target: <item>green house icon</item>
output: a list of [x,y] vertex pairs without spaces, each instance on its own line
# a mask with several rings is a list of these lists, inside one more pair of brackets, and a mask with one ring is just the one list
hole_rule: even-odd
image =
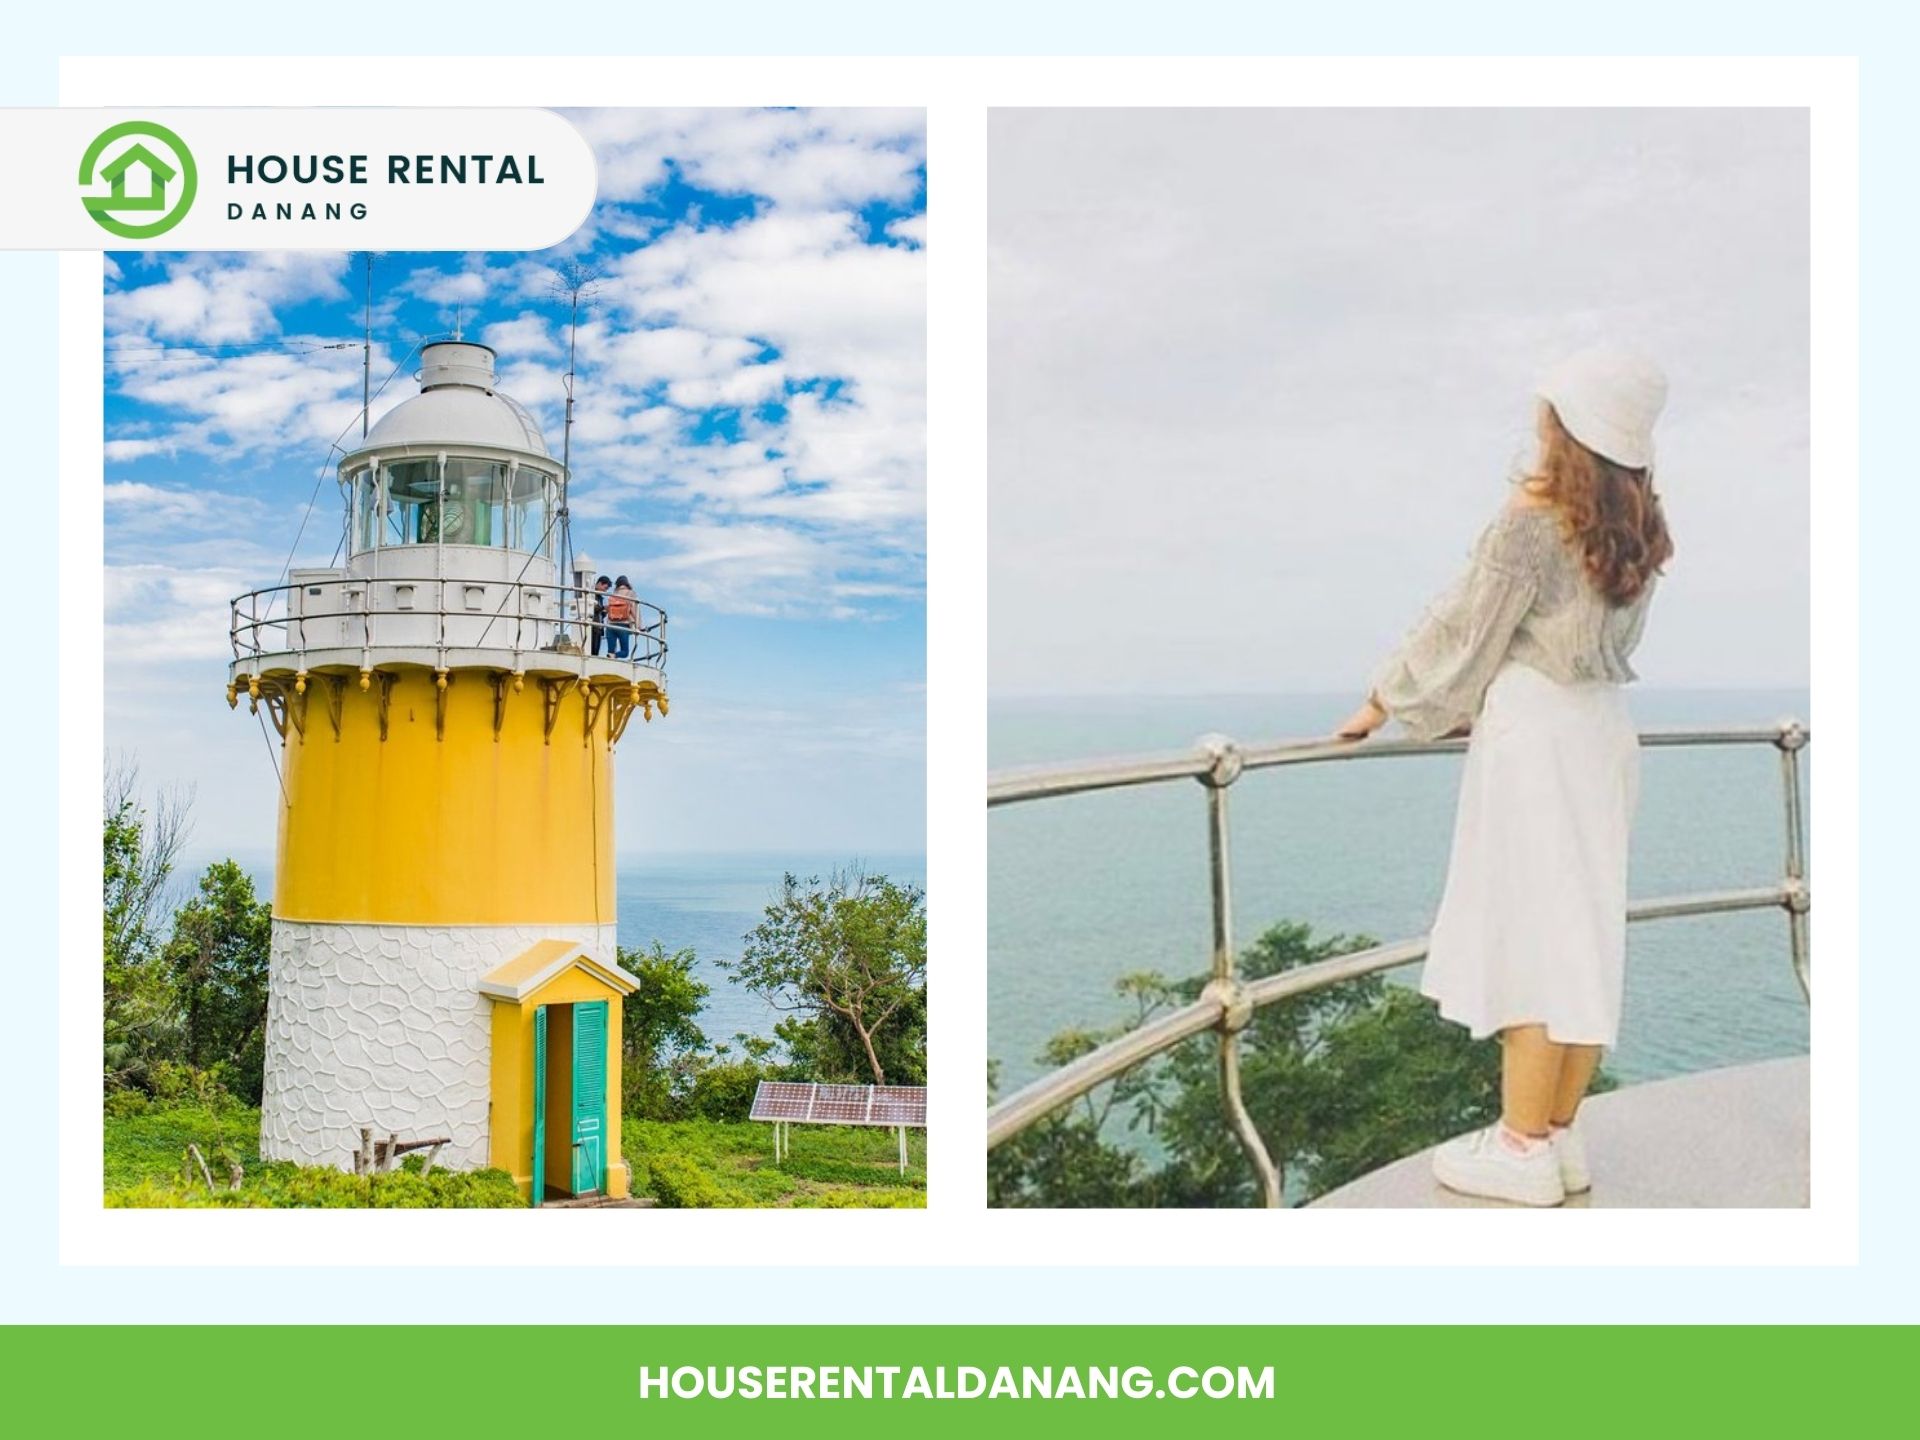
[[[100,170],[99,178],[106,181],[110,188],[109,196],[89,198],[88,207],[118,211],[164,211],[167,207],[166,191],[168,184],[177,177],[178,171],[142,144],[137,142]],[[143,196],[126,194],[127,172],[137,165],[147,170],[147,193]]]
[[[152,121],[136,120],[114,124],[95,137],[80,160],[78,177],[84,209],[101,228],[127,239],[145,239],[169,231],[191,208],[197,189],[197,170],[192,154],[176,133]],[[116,143],[127,145],[109,161],[100,163]],[[103,184],[108,188],[106,194],[90,193]]]

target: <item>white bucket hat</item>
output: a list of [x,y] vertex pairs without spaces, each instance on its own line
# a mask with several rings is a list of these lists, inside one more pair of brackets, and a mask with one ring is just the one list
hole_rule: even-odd
[[1630,469],[1645,469],[1654,462],[1653,427],[1667,400],[1667,379],[1659,367],[1641,353],[1609,347],[1594,347],[1575,353],[1554,366],[1537,385],[1534,393],[1551,404],[1568,432],[1579,442],[1605,458]]

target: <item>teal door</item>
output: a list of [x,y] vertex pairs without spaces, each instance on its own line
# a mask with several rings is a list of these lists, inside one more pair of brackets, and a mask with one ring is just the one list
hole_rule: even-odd
[[573,1191],[577,1194],[595,1193],[604,1189],[605,1153],[608,1002],[577,1002],[573,1007]]
[[533,1125],[530,1200],[532,1206],[538,1207],[544,1199],[546,1124],[547,1066],[547,1008],[542,1006],[535,1009],[533,1059],[534,1076],[533,1093]]

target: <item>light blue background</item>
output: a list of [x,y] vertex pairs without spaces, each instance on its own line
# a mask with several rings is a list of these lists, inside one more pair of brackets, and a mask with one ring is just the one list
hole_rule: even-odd
[[[5,1258],[0,1317],[9,1321],[363,1321],[373,1292],[384,1320],[505,1321],[556,1317],[613,1322],[902,1321],[1912,1321],[1917,1318],[1914,1198],[1920,1191],[1908,1056],[1920,985],[1904,906],[1916,804],[1914,751],[1903,732],[1918,709],[1911,671],[1913,593],[1904,581],[1917,528],[1910,420],[1920,226],[1905,135],[1920,133],[1912,29],[1889,4],[1606,5],[1548,11],[1523,4],[1314,6],[1310,11],[1237,4],[969,5],[966,10],[873,3],[813,7],[745,0],[714,9],[574,3],[560,22],[525,4],[469,3],[445,7],[27,6],[14,13],[0,58],[0,101],[15,106],[55,104],[60,53],[447,53],[470,37],[512,37],[547,53],[1064,54],[1434,53],[1859,54],[1862,58],[1862,765],[1862,1235],[1858,1267],[1793,1270],[1298,1270],[1276,1271],[913,1269],[838,1277],[809,1271],[665,1270],[597,1286],[556,1285],[550,1272],[301,1270],[296,1272],[62,1269],[55,1264],[53,1037],[55,929],[54,770],[22,759],[52,753],[59,740],[58,692],[45,671],[46,623],[16,619],[16,684],[38,700],[5,711],[13,841],[5,868],[14,1023],[0,1054],[12,1160],[0,1212]],[[18,597],[83,591],[91,576],[55,576],[56,267],[51,255],[0,255],[1,379],[9,443],[12,593]]]

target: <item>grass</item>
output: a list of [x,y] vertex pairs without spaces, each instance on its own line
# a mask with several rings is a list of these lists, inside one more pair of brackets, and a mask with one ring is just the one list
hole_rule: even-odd
[[899,1174],[896,1136],[891,1130],[862,1127],[794,1126],[789,1154],[777,1167],[772,1160],[771,1126],[761,1123],[696,1121],[662,1122],[629,1120],[623,1124],[623,1149],[632,1168],[635,1194],[652,1194],[663,1206],[755,1208],[923,1208],[926,1202],[925,1131],[908,1130],[908,1172]]
[[103,1184],[109,1193],[148,1182],[162,1183],[181,1177],[187,1145],[197,1144],[221,1183],[225,1183],[224,1168],[217,1157],[222,1150],[229,1151],[249,1175],[262,1167],[258,1151],[259,1110],[231,1103],[214,1107],[186,1101],[175,1105],[154,1105],[134,1114],[107,1114],[105,1118]]
[[[209,1103],[184,1100],[132,1108],[126,1104],[110,1105],[104,1119],[103,1185],[106,1208],[523,1208],[525,1204],[511,1178],[499,1170],[419,1174],[419,1157],[407,1156],[398,1172],[360,1178],[329,1168],[262,1162],[258,1152],[259,1111],[230,1101]],[[189,1143],[199,1146],[217,1185],[213,1194],[185,1154]],[[227,1190],[229,1159],[243,1168],[241,1189]]]
[[[411,1173],[356,1178],[327,1168],[263,1162],[258,1153],[259,1111],[233,1102],[183,1100],[141,1106],[110,1106],[104,1120],[103,1182],[107,1207],[222,1207],[517,1208],[525,1205],[509,1178],[499,1171]],[[926,1202],[925,1131],[908,1131],[909,1165],[900,1175],[894,1131],[861,1127],[794,1126],[789,1156],[777,1167],[772,1163],[770,1126],[755,1123],[626,1121],[622,1131],[636,1196],[653,1195],[664,1208],[923,1208]],[[198,1144],[220,1189],[211,1196],[197,1171],[188,1175],[187,1145]],[[241,1191],[226,1191],[228,1155],[243,1168]]]

